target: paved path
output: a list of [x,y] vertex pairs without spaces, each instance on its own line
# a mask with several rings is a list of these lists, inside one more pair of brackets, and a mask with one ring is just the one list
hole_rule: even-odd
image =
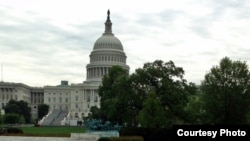
[[116,131],[109,131],[105,132],[105,131],[103,132],[98,132],[80,133],[71,133],[71,136],[69,137],[32,137],[14,136],[0,136],[0,141],[96,141],[101,137],[119,137],[119,133]]
[[64,137],[66,138],[60,137],[29,137],[13,136],[0,136],[0,141],[76,141],[71,139],[72,138],[68,138]]

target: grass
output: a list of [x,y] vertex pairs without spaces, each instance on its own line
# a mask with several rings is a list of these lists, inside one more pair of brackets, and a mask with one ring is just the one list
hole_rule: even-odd
[[17,127],[22,130],[24,134],[22,135],[31,136],[47,136],[64,137],[70,137],[70,133],[83,133],[87,130],[85,128],[81,127]]

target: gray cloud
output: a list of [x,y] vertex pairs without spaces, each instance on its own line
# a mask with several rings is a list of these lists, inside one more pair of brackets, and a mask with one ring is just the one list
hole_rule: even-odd
[[[86,34],[86,31],[88,31],[87,27],[91,27],[94,28],[93,25],[85,25],[85,28],[82,27],[72,26],[76,32],[61,28],[55,25],[51,22],[44,19],[40,17],[32,17],[32,20],[21,17],[16,17],[8,13],[6,9],[0,9],[0,11],[3,22],[0,23],[0,46],[1,50],[0,54],[6,58],[0,57],[2,63],[3,61],[5,66],[20,72],[24,72],[27,74],[21,74],[24,75],[29,76],[29,73],[38,73],[36,74],[45,77],[49,74],[59,79],[65,76],[72,79],[77,78],[84,80],[83,76],[85,67],[83,64],[87,64],[90,51],[93,47],[90,43],[90,39],[89,34]],[[11,65],[16,66],[16,68],[9,66]],[[14,61],[20,64],[14,64]],[[33,83],[28,82],[29,85]],[[9,60],[10,57],[12,60]]]
[[[237,1],[231,0],[225,1],[211,0],[199,2],[190,0],[179,5],[172,7],[166,3],[166,8],[155,12],[142,11],[138,12],[125,12],[131,9],[124,6],[123,13],[119,13],[119,7],[116,13],[112,13],[111,20],[113,23],[113,32],[122,41],[127,57],[127,63],[131,66],[132,71],[137,68],[142,67],[144,63],[158,59],[165,61],[173,60],[177,66],[183,67],[186,72],[186,79],[191,81],[198,82],[203,79],[204,74],[224,56],[228,56],[234,59],[242,58],[250,62],[248,46],[249,42],[244,38],[250,36],[250,30],[247,24],[250,20],[250,4],[248,0]],[[92,20],[85,18],[84,13],[78,12],[79,16],[79,22],[69,22],[60,22],[61,18],[55,20],[52,18],[46,18],[39,14],[31,11],[23,11],[19,14],[15,9],[8,7],[0,6],[0,15],[1,19],[0,26],[0,61],[4,63],[5,69],[21,77],[5,78],[6,80],[22,82],[31,85],[35,83],[41,85],[47,84],[64,79],[74,82],[82,82],[85,78],[85,67],[89,62],[89,55],[97,38],[101,36],[104,31],[104,23],[107,16],[96,18]],[[20,76],[26,76],[26,79]]]

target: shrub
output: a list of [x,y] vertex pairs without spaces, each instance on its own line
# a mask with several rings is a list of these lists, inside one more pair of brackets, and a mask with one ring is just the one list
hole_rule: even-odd
[[14,134],[23,134],[23,131],[20,129],[12,127],[8,127],[7,129],[7,133]]
[[7,132],[7,128],[0,128],[0,135],[6,134]]
[[98,140],[99,141],[144,141],[143,137],[137,136],[122,136],[120,137],[103,137]]
[[110,141],[110,138],[108,137],[102,137],[97,140],[99,141]]
[[139,136],[143,137],[144,141],[166,141],[171,139],[172,133],[171,129],[165,128],[122,128],[119,132],[120,136]]

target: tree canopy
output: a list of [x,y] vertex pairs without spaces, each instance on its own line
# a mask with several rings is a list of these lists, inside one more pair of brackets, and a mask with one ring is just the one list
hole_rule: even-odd
[[244,124],[249,123],[250,93],[250,74],[248,66],[245,61],[233,61],[227,57],[225,57],[220,61],[219,65],[213,66],[209,72],[205,76],[199,87],[192,83],[188,83],[184,76],[185,73],[182,67],[176,66],[173,61],[165,62],[161,60],[156,60],[153,62],[145,63],[143,67],[135,70],[135,72],[130,75],[119,66],[115,66],[110,69],[108,74],[104,76],[102,84],[99,89],[99,93],[101,97],[101,105],[100,114],[96,108],[95,114],[100,115],[111,121],[119,123],[123,125],[132,126],[136,126],[140,125],[144,127],[169,127],[174,124],[180,124],[184,123],[191,124]]
[[134,74],[131,75],[133,89],[134,88],[138,94],[141,98],[142,103],[147,96],[150,90],[153,90],[159,99],[162,106],[167,115],[166,118],[168,124],[164,126],[170,126],[175,123],[181,122],[185,122],[189,119],[186,119],[184,108],[188,102],[188,97],[193,94],[195,94],[196,88],[194,83],[188,83],[184,78],[184,72],[183,68],[176,66],[173,61],[165,62],[161,60],[156,60],[151,63],[145,63],[143,67],[136,70]]
[[[99,93],[101,97],[101,110],[108,119],[112,121],[116,121],[120,123],[125,123],[130,126],[137,126],[140,121],[144,126],[149,124],[143,124],[152,121],[148,118],[149,121],[139,120],[141,116],[137,115],[141,113],[140,115],[146,115],[151,113],[146,113],[148,108],[151,106],[155,106],[155,108],[162,110],[164,120],[161,120],[162,124],[161,122],[154,125],[157,126],[161,125],[163,127],[169,126],[177,122],[186,122],[185,111],[184,109],[187,104],[189,95],[195,94],[196,88],[193,83],[188,83],[184,78],[184,70],[180,67],[176,67],[174,63],[171,61],[165,63],[161,60],[157,60],[151,63],[145,63],[143,67],[136,70],[132,75],[128,75],[127,72],[120,67],[119,66],[115,66],[110,69],[108,74],[104,76],[102,84],[99,89]],[[154,96],[152,96],[151,92],[153,92],[158,100],[157,101],[153,100]],[[156,118],[157,114],[152,117]]]
[[247,124],[247,117],[249,113],[250,103],[250,74],[249,69],[245,61],[233,61],[227,57],[224,57],[219,64],[211,68],[210,72],[205,75],[205,79],[202,82],[202,87],[201,85],[203,95],[204,107],[205,112],[207,117],[208,117],[206,122],[212,124]]
[[165,124],[163,123],[166,122],[166,116],[167,116],[161,104],[160,100],[154,92],[149,92],[148,96],[147,97],[143,103],[143,107],[141,111],[139,113],[137,117],[138,118],[138,122],[140,123],[142,127],[153,128],[158,128]]
[[38,119],[42,119],[44,116],[48,114],[49,110],[49,105],[45,104],[39,104],[38,107]]
[[109,69],[109,73],[103,77],[102,85],[99,88],[99,94],[101,97],[101,113],[106,116],[103,118],[108,120],[121,124],[125,122],[128,120],[126,115],[129,110],[127,110],[129,102],[129,96],[131,93],[130,87],[127,85],[129,85],[128,72],[122,68],[118,66],[114,66]]
[[26,123],[30,123],[31,121],[31,109],[28,105],[28,103],[22,100],[20,101],[11,100],[6,104],[5,109],[5,113],[8,114],[17,114],[21,117],[22,115],[24,118]]

